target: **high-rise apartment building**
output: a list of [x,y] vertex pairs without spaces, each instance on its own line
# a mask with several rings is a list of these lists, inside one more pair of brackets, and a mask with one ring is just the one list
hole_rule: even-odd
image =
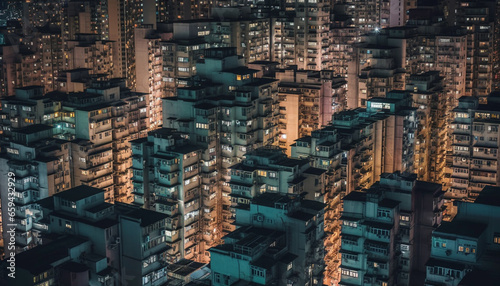
[[29,86],[16,89],[14,96],[4,98],[2,101],[1,117],[2,135],[4,139],[10,136],[13,129],[27,127],[36,124],[44,124],[53,125],[57,120],[58,116],[54,116],[61,110],[61,104],[43,96],[44,92],[42,86]]
[[347,17],[351,19],[352,23],[356,30],[357,37],[375,30],[392,27],[404,26],[408,20],[409,10],[417,7],[417,1],[413,0],[409,1],[395,0],[379,1],[375,0],[365,1],[354,1],[345,0],[341,1],[336,1],[334,9],[335,14],[345,15]]
[[210,27],[209,33],[205,37],[206,41],[213,47],[232,47],[236,48],[236,53],[244,58],[245,64],[255,61],[267,60],[271,60],[271,22],[269,18],[256,18],[251,15],[250,7],[229,7],[227,8],[218,8],[214,9],[213,19],[208,24]]
[[135,81],[135,91],[149,94],[147,103],[147,113],[149,129],[152,130],[158,128],[162,123],[162,100],[164,90],[162,76],[163,58],[161,52],[160,42],[161,38],[151,26],[147,27],[135,27],[135,70],[136,74]]
[[329,168],[336,161],[341,161],[342,168],[341,176],[344,180],[343,184],[347,193],[357,189],[366,188],[372,185],[382,173],[387,172],[404,171],[413,172],[414,136],[417,128],[416,109],[411,107],[412,96],[405,91],[398,92],[394,91],[387,94],[387,98],[373,98],[367,102],[368,108],[343,111],[333,115],[332,124],[320,130],[313,132],[311,136],[300,138],[292,146],[292,157],[306,158],[311,157],[315,162],[314,167]]
[[498,222],[500,214],[499,195],[500,188],[487,186],[481,192],[474,203],[470,202],[458,202],[458,212],[455,218],[450,222],[443,222],[432,234],[430,257],[426,264],[426,276],[425,285],[432,285],[439,284],[452,286],[459,285],[473,285],[479,283],[483,285],[495,285],[499,278],[498,270],[500,266],[498,251],[500,251],[500,226]]
[[491,91],[493,74],[493,66],[497,64],[494,57],[499,48],[494,45],[495,37],[495,18],[499,16],[497,12],[497,5],[496,1],[473,1],[464,0],[455,2],[451,1],[446,2],[449,12],[447,19],[449,23],[463,27],[467,32],[466,81],[465,95],[480,97],[480,103],[486,103],[486,98]]
[[[84,54],[89,53],[95,48],[91,43],[102,41],[108,41],[111,45],[110,54],[107,55],[107,59],[113,59],[112,74],[116,77],[126,77],[126,54],[130,53],[130,49],[125,49],[126,28],[124,11],[126,1],[117,0],[103,1],[89,0],[91,1],[83,1],[73,0],[66,3],[62,8],[62,21],[61,25],[62,37],[65,45],[64,52],[68,54],[68,60],[76,45],[77,46],[81,45],[72,41],[81,41],[82,34],[85,42],[90,41],[90,47],[84,48]],[[66,69],[73,69],[68,62]],[[80,59],[81,51],[77,55],[77,59]],[[89,58],[87,63],[94,61]],[[91,33],[95,37],[90,37]]]
[[210,26],[208,22],[185,22],[181,21],[173,23],[173,33],[172,38],[161,42],[161,51],[163,58],[163,81],[165,85],[164,97],[173,97],[177,94],[176,91],[177,87],[183,87],[188,85],[188,79],[196,75],[196,62],[204,57],[204,50],[211,46],[204,38],[209,32]]
[[[451,110],[458,105],[458,98],[465,95],[466,77],[467,37],[464,30],[458,27],[449,27],[445,26],[441,23],[433,23],[432,20],[436,11],[428,11],[423,14],[429,16],[425,20],[417,19],[410,19],[409,25],[417,27],[418,34],[416,38],[417,43],[410,59],[407,69],[411,74],[417,74],[423,72],[434,71],[438,71],[443,80],[443,87],[445,94],[445,98],[448,106],[445,113],[445,125],[443,128],[447,128],[446,142],[452,142],[451,135],[453,131],[450,127],[453,120]],[[448,145],[446,149],[445,178],[449,178],[452,172],[451,167],[451,149]],[[444,183],[449,184],[448,180]]]
[[[48,25],[44,27],[37,28],[35,33],[33,35],[33,46],[32,48],[39,60],[34,66],[40,65],[40,85],[44,86],[44,91],[49,92],[57,89],[56,85],[57,83],[55,79],[58,75],[59,71],[64,68],[64,60],[63,45],[60,27],[52,28]],[[23,39],[27,41],[27,38]]]
[[10,36],[7,43],[0,46],[2,56],[2,60],[0,62],[2,65],[2,89],[5,95],[14,95],[16,88],[42,84],[40,74],[41,76],[39,57],[25,44],[20,42],[19,39],[12,39]]
[[[58,73],[58,78],[64,77],[63,73],[67,70],[84,69],[88,69],[90,75],[97,75],[101,76],[105,79],[113,78],[114,74],[113,47],[113,43],[105,40],[100,40],[100,35],[94,34],[76,34],[74,39],[66,40],[65,45],[66,43],[65,53],[67,57],[65,59],[64,72],[61,68]],[[59,90],[59,86],[55,88]]]
[[321,73],[316,71],[299,71],[294,68],[290,68],[276,71],[276,79],[280,80],[279,86],[280,118],[280,147],[285,148],[290,155],[290,145],[299,138],[310,135],[311,131],[318,129],[328,124],[331,120],[333,112],[332,81],[323,79]]
[[447,198],[470,200],[474,200],[485,186],[492,185],[500,185],[499,170],[499,130],[500,122],[499,95],[494,93],[487,98],[487,104],[480,104],[478,98],[474,97],[464,97],[460,98],[458,107],[453,110],[454,119],[452,123],[453,149],[453,155],[451,187],[447,193]]
[[97,35],[99,41],[111,41],[112,45],[113,71],[114,77],[122,78],[126,78],[128,88],[135,89],[136,87],[135,33],[135,29],[144,25],[152,25],[152,29],[156,29],[157,22],[165,21],[168,17],[166,1],[162,0],[154,0],[132,1],[116,0],[100,1],[93,0],[89,1],[71,1],[64,6],[62,27],[63,35],[66,40],[74,40],[78,33],[84,34],[88,33]]
[[102,77],[108,77],[105,75],[91,75],[89,69],[81,68],[77,68],[79,69],[66,70],[59,73],[57,80],[57,91],[64,93],[73,93],[84,92],[88,88],[92,86],[92,82],[98,80]]
[[248,205],[252,199],[262,193],[269,192],[274,193],[303,195],[305,199],[314,200],[321,202],[325,202],[326,170],[313,167],[312,168],[308,159],[293,159],[288,157],[284,152],[284,150],[276,146],[260,147],[253,151],[247,152],[242,162],[230,167],[231,177],[229,183],[231,187],[231,199],[233,207],[236,207]]
[[364,38],[362,42],[354,46],[354,53],[349,63],[348,82],[347,104],[348,108],[366,107],[366,101],[371,98],[384,96],[388,92],[392,90],[404,90],[407,64],[406,59],[408,52],[414,44],[414,31],[410,28],[400,27],[380,30],[372,33]]
[[273,17],[271,21],[272,25],[271,29],[273,46],[271,47],[272,49],[271,60],[275,61],[279,63],[281,67],[284,67],[298,64],[297,52],[298,53],[296,44],[295,31],[296,30],[295,25],[294,16],[293,12],[282,12],[281,14]]
[[98,33],[96,27],[102,23],[106,23],[106,17],[100,17],[100,23],[97,23],[97,17],[91,17],[93,9],[97,8],[92,1],[78,0],[74,0],[70,1],[67,1],[66,5],[63,5],[61,13],[61,33],[64,40],[74,40],[77,34],[94,34],[99,37],[98,40],[105,40],[105,38],[100,38],[102,33]]
[[430,71],[439,71],[444,80],[444,85],[447,95],[446,95],[452,102],[451,108],[455,107],[458,103],[458,98],[465,95],[466,63],[467,47],[467,42],[466,35],[464,30],[456,27],[449,27],[436,24],[432,24],[427,21],[422,22],[415,20],[410,20],[409,25],[418,26],[416,42],[414,52],[410,54],[411,60],[408,64],[407,69],[411,74]]
[[7,34],[7,38],[5,44],[0,46],[0,53],[2,58],[0,61],[2,71],[0,73],[1,77],[2,95],[15,95],[15,88],[37,85],[43,86],[46,93],[55,90],[57,82],[56,80],[58,73],[63,67],[63,48],[60,29],[49,25],[37,28],[28,36],[19,37],[12,34]]
[[341,274],[341,284],[356,285],[376,284],[383,285],[412,285],[422,283],[424,278],[419,272],[424,270],[430,251],[427,239],[430,237],[432,230],[440,224],[442,219],[443,193],[439,184],[416,181],[416,175],[396,172],[391,174],[387,173],[382,175],[379,182],[373,185],[365,192],[351,192],[343,198],[342,225],[342,242],[341,251],[342,255]]
[[[167,215],[125,204],[112,204],[105,202],[103,190],[86,186],[79,186],[56,194],[37,203],[37,215],[44,218],[32,224],[40,232],[39,239],[44,244],[17,255],[19,277],[8,282],[15,282],[11,285],[38,285],[43,282],[49,284],[80,285],[85,282],[89,285],[165,285],[167,278],[167,256],[170,250],[165,243],[166,235]],[[32,265],[36,260],[36,266]]]
[[322,273],[324,266],[323,259],[324,253],[323,238],[324,234],[323,225],[325,204],[315,201],[307,200],[297,194],[283,194],[266,192],[253,199],[248,207],[236,209],[236,224],[241,227],[224,237],[224,244],[210,249],[212,270],[212,285],[226,285],[240,281],[265,285],[323,285]]
[[22,30],[24,35],[31,35],[36,28],[43,27],[49,24],[55,25],[57,26],[61,24],[61,13],[63,4],[59,1],[47,0],[43,0],[39,1],[24,1],[22,4]]
[[209,17],[212,12],[212,7],[216,7],[218,1],[200,0],[202,1],[184,0],[157,0],[160,11],[165,14],[165,18],[161,17],[163,21],[189,20],[200,19],[205,19]]
[[215,231],[220,239],[222,232],[229,232],[233,227],[227,222],[223,223],[223,210],[229,211],[230,202],[229,198],[230,188],[228,184],[229,178],[226,169],[241,160],[244,154],[261,146],[277,144],[277,130],[278,113],[277,102],[278,80],[255,77],[258,71],[243,66],[242,59],[237,56],[234,48],[214,48],[205,50],[204,59],[197,64],[197,76],[188,80],[189,86],[177,89],[177,97],[165,97],[163,108],[163,127],[176,129],[189,135],[193,143],[203,148],[202,159],[206,164],[202,166],[203,187],[211,193],[215,192],[220,203],[216,205],[217,223],[218,227]]
[[340,213],[342,209],[341,199],[347,194],[355,190],[367,188],[379,179],[382,173],[399,171],[411,172],[413,167],[413,139],[416,129],[416,111],[410,107],[411,101],[410,94],[393,92],[389,94],[387,98],[373,98],[373,102],[369,101],[368,110],[357,109],[344,111],[334,114],[332,124],[318,130],[312,131],[310,136],[299,138],[292,146],[292,158],[309,158],[313,167],[327,170],[327,181],[325,200],[328,206],[325,216],[325,231],[328,235],[325,239],[326,253],[325,282],[336,284],[340,282],[340,274],[339,270],[340,262]]
[[215,190],[210,190],[209,184],[203,184],[202,170],[203,166],[202,157],[202,147],[194,145],[189,142],[189,135],[170,129],[162,128],[149,133],[147,138],[143,138],[132,141],[133,159],[133,175],[132,179],[134,187],[134,204],[168,215],[166,227],[167,231],[166,242],[171,248],[168,257],[168,262],[173,263],[183,259],[191,259],[205,262],[209,261],[207,250],[214,245],[214,230],[216,226],[216,215],[215,204],[217,200]]
[[296,60],[295,64],[299,69],[312,70],[320,70],[331,69],[332,61],[330,48],[331,38],[330,26],[329,22],[330,18],[330,2],[326,1],[291,1],[291,3],[285,2],[285,9],[293,8],[295,13],[293,20],[294,28],[293,34],[295,39]]
[[[11,141],[3,146],[4,151],[0,159],[0,168],[3,176],[7,179],[7,174],[12,173],[16,183],[12,188],[6,183],[2,185],[0,191],[2,202],[2,210],[14,208],[15,216],[15,222],[10,221],[9,211],[2,211],[2,221],[15,224],[15,249],[5,248],[6,254],[22,252],[31,248],[38,244],[39,222],[42,218],[40,208],[36,202],[72,186],[70,170],[70,142],[54,139],[52,126],[41,124],[31,124],[33,125],[17,128],[13,128],[10,132]],[[4,227],[2,235],[6,244],[10,241],[11,234],[7,233],[8,228]],[[9,202],[14,202],[14,207],[8,205]]]
[[75,178],[80,175],[84,180],[75,180],[75,186],[81,181],[88,185],[104,189],[110,193],[105,197],[111,201],[115,199],[122,202],[132,202],[131,168],[132,164],[132,154],[129,141],[146,136],[150,125],[147,110],[148,94],[131,92],[123,87],[123,83],[116,83],[108,81],[87,89],[85,93],[69,94],[62,104],[64,110],[59,127],[63,136],[68,136],[77,140],[72,142],[75,144],[74,152],[81,152],[72,158],[75,165]]
[[410,75],[406,85],[406,90],[412,93],[413,97],[413,106],[417,108],[418,126],[415,141],[415,159],[414,168],[419,180],[434,182],[448,186],[449,184],[449,178],[446,174],[446,161],[447,151],[452,148],[450,143],[447,139],[449,130],[447,116],[451,111],[450,105],[453,103],[446,96],[443,84],[443,80],[438,71],[431,71],[423,73]]
[[83,184],[107,190],[106,199],[112,201],[132,202],[130,176],[131,158],[132,154],[129,141],[137,138],[146,136],[149,125],[147,110],[148,94],[135,93],[125,89],[120,81],[104,81],[91,83],[92,87],[83,92],[63,94],[57,92],[44,95],[42,88],[37,86],[18,89],[14,98],[10,98],[4,101],[1,115],[4,140],[8,144],[7,138],[11,138],[15,128],[29,127],[35,124],[47,124],[51,126],[55,138],[71,141],[71,154],[70,171],[73,187]]
[[335,74],[346,77],[348,72],[348,64],[351,60],[354,51],[353,46],[357,39],[357,31],[352,20],[349,16],[336,11],[334,11],[333,17],[330,29],[332,36],[331,44],[332,62],[332,69]]

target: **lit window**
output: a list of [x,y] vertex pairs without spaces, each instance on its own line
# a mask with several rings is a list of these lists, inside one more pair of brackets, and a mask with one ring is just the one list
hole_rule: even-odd
[[341,270],[342,275],[344,275],[356,278],[358,277],[358,272],[356,271],[346,269],[342,269],[342,272]]
[[237,80],[239,81],[243,80],[242,79],[241,75],[237,75]]
[[459,252],[463,252],[464,251],[464,247],[463,246],[459,246],[458,249]]
[[496,244],[500,244],[500,233],[495,233],[494,236],[493,242]]

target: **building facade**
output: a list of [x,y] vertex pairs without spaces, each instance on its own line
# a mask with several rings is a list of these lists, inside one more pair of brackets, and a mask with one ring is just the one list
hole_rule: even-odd
[[498,140],[499,133],[498,124],[499,113],[498,104],[498,94],[491,94],[488,98],[488,104],[479,104],[479,99],[475,97],[463,97],[459,99],[459,106],[453,110],[454,117],[453,126],[453,158],[451,187],[447,193],[447,197],[455,199],[474,200],[485,186],[490,185],[500,185],[498,175],[499,169]]
[[263,285],[323,285],[322,273],[324,266],[323,261],[324,251],[323,240],[324,232],[323,228],[324,204],[319,202],[307,200],[298,195],[271,193],[263,193],[253,199],[248,207],[236,209],[236,224],[241,227],[224,237],[224,244],[211,248],[212,285],[225,285],[241,281]]
[[382,175],[380,181],[373,185],[365,192],[351,192],[343,198],[342,227],[342,244],[341,249],[342,257],[340,285],[371,285],[375,284],[388,285],[412,285],[418,281],[423,282],[423,276],[419,272],[423,270],[430,253],[427,240],[430,236],[432,230],[440,224],[442,219],[443,193],[440,185],[426,182],[416,181],[416,175],[404,174],[398,172],[390,174],[386,173]]
[[500,211],[498,203],[498,187],[487,186],[481,192],[474,203],[470,202],[458,202],[458,213],[451,222],[445,222],[432,233],[431,256],[426,264],[426,276],[425,285],[432,285],[438,283],[445,285],[471,285],[477,283],[494,285],[498,278],[498,269],[500,262],[497,255],[500,245],[498,218]]

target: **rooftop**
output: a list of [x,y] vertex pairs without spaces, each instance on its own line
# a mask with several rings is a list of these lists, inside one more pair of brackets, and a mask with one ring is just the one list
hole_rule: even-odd
[[50,214],[50,216],[51,216],[72,221],[77,221],[86,224],[94,226],[101,229],[106,229],[111,227],[117,224],[117,221],[113,219],[109,218],[104,218],[96,221],[89,219],[85,217],[72,215],[67,213],[59,212],[55,211]]
[[327,170],[325,169],[323,169],[312,167],[309,168],[304,171],[304,173],[316,175],[320,175],[324,173],[326,173]]
[[500,187],[496,186],[485,186],[476,199],[474,203],[487,205],[494,206],[500,206]]
[[80,185],[80,186],[75,187],[65,191],[56,194],[53,196],[57,197],[61,198],[61,199],[70,201],[75,202],[83,199],[100,193],[104,193],[104,190],[84,185]]
[[96,213],[109,208],[113,206],[113,204],[104,202],[104,203],[98,205],[94,207],[90,208],[85,211],[87,211],[91,213]]
[[168,272],[174,274],[181,276],[187,276],[191,274],[206,265],[207,264],[196,262],[191,260],[185,259],[183,259],[179,261],[168,266]]
[[386,198],[385,198],[381,200],[378,205],[381,207],[390,208],[394,208],[400,204],[400,202],[398,201]]
[[425,192],[430,192],[435,193],[440,190],[439,194],[443,193],[442,188],[443,187],[439,184],[429,182],[421,181],[416,181],[415,188],[420,191]]
[[433,258],[431,258],[427,261],[426,266],[436,266],[450,269],[461,270],[461,271],[465,269],[465,265],[464,264],[451,261],[442,260]]
[[253,198],[252,203],[253,204],[259,205],[263,206],[274,207],[276,203],[281,203],[286,204],[290,203],[293,199],[294,198],[284,194],[278,193],[265,192],[258,196]]
[[274,163],[277,165],[286,166],[284,167],[289,167],[302,166],[306,164],[309,164],[309,160],[307,159],[300,159],[288,158],[284,158]]
[[191,145],[184,145],[180,146],[176,146],[173,148],[168,150],[170,151],[182,154],[186,154],[192,152],[197,151],[201,149],[199,146]]
[[343,198],[344,201],[348,200],[351,201],[362,201],[362,202],[366,201],[366,193],[362,192],[354,191],[350,193]]
[[276,266],[276,261],[271,257],[262,256],[260,257],[251,263],[251,265],[254,265],[258,267],[266,269],[271,269],[275,264]]
[[32,125],[17,129],[14,129],[13,132],[24,134],[32,134],[37,133],[42,131],[51,130],[53,129],[53,127],[48,125],[42,124],[36,124]]
[[462,280],[461,280],[459,285],[463,286],[484,285],[496,285],[497,281],[498,283],[499,273],[493,273],[489,271],[486,271],[477,269],[473,269],[473,270],[467,273]]
[[441,226],[438,227],[434,232],[435,235],[439,236],[439,234],[452,235],[468,237],[473,238],[479,238],[487,228],[487,225],[480,223],[467,221],[456,219],[450,222],[442,222]]
[[61,269],[62,269],[66,270],[70,272],[77,273],[88,271],[89,269],[86,265],[79,263],[71,261],[69,261],[58,267]]
[[246,84],[246,86],[259,86],[267,84],[274,82],[277,82],[278,80],[270,78],[254,78],[254,80],[250,83]]
[[47,270],[52,268],[52,264],[69,256],[68,249],[78,246],[88,241],[87,239],[75,236],[68,236],[63,238],[34,248],[16,255],[16,267],[25,269],[34,275],[39,274]]
[[318,211],[324,210],[327,205],[318,201],[310,200],[302,200],[301,205],[302,208],[307,209]]
[[224,72],[231,73],[235,74],[240,75],[252,74],[259,71],[260,70],[251,69],[247,67],[243,66],[239,67],[238,67],[230,69],[224,70]]
[[120,212],[122,217],[129,217],[135,219],[140,220],[140,226],[145,227],[153,224],[161,220],[166,220],[169,216],[165,214],[154,211],[148,210],[141,208],[135,207],[125,204],[114,204],[118,206]]
[[307,213],[303,211],[298,211],[291,213],[288,215],[289,217],[297,219],[297,220],[308,221],[314,217],[316,215],[309,213]]

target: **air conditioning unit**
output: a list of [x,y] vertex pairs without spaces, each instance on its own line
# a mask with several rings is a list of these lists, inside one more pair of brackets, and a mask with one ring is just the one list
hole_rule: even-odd
[[258,214],[254,215],[254,220],[258,222],[263,222],[264,220],[264,216],[261,214]]

